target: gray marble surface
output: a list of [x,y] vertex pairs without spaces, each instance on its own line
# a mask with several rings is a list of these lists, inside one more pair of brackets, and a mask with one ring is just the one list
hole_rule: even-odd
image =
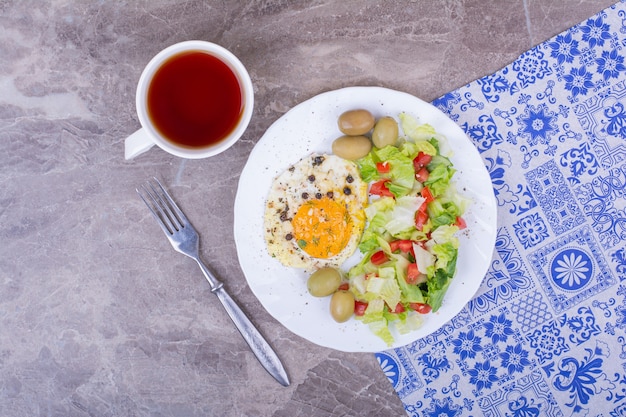
[[[268,126],[293,106],[317,94],[344,86],[375,85],[406,91],[428,101],[508,64],[524,51],[614,3],[610,0],[468,0],[326,1],[322,0],[184,1],[0,0],[0,416],[366,416],[403,416],[403,406],[371,354],[342,353],[314,345],[288,332],[264,310],[247,286],[238,263],[232,230],[234,201],[239,175],[252,148]],[[139,127],[134,107],[135,86],[143,67],[153,55],[170,44],[189,39],[209,40],[231,49],[248,68],[255,87],[256,107],[249,129],[236,145],[218,157],[202,160],[182,160],[155,149],[130,162],[123,159],[123,139]],[[172,250],[135,192],[135,187],[152,175],[162,179],[203,235],[202,254],[284,360],[292,384],[286,389],[274,381],[259,364],[228,319],[193,262]]]

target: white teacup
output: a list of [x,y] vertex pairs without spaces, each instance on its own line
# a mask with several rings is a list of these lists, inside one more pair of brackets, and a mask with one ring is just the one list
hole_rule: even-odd
[[167,152],[183,158],[196,159],[217,155],[230,147],[244,134],[252,116],[254,99],[252,82],[246,69],[236,56],[221,46],[209,42],[194,40],[175,44],[158,53],[146,66],[139,80],[136,95],[136,106],[141,128],[125,140],[125,159],[131,159],[156,145]]

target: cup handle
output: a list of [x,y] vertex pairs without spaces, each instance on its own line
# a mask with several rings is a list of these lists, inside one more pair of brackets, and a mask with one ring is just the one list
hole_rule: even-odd
[[125,141],[125,159],[128,160],[132,159],[141,154],[149,150],[154,146],[154,142],[150,138],[145,130],[141,128],[134,133],[127,137]]

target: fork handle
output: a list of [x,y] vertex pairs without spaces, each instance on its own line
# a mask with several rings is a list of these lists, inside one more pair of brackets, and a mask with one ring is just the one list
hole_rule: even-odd
[[226,311],[249,346],[259,361],[268,372],[283,386],[289,386],[290,382],[286,372],[280,360],[277,355],[271,347],[237,304],[230,296],[223,287],[214,292],[222,303]]
[[280,360],[275,352],[235,301],[231,297],[227,292],[223,285],[211,272],[201,260],[197,259],[197,263],[200,265],[201,269],[211,286],[211,291],[216,294],[229,316],[259,361],[268,372],[283,386],[289,386],[290,382],[287,374]]

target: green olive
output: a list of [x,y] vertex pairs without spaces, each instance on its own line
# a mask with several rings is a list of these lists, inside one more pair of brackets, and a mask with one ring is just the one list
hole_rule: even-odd
[[354,312],[355,300],[353,295],[348,291],[341,290],[334,293],[331,298],[330,303],[330,311],[331,315],[336,322],[341,323],[345,322],[352,316]]
[[369,111],[361,109],[353,110],[347,111],[341,114],[338,119],[338,126],[341,132],[347,135],[354,136],[362,135],[370,131],[374,127],[375,121],[374,117]]
[[382,148],[389,145],[395,145],[398,137],[398,125],[396,121],[391,117],[384,117],[379,119],[374,127],[372,135],[372,141],[374,145],[379,148]]
[[334,141],[332,145],[332,152],[339,157],[350,160],[357,160],[367,155],[370,151],[372,147],[372,142],[368,137],[362,136],[341,136]]
[[316,297],[324,297],[333,294],[338,288],[341,283],[341,274],[337,269],[329,267],[322,268],[314,272],[309,278],[307,282],[307,286],[310,294]]

